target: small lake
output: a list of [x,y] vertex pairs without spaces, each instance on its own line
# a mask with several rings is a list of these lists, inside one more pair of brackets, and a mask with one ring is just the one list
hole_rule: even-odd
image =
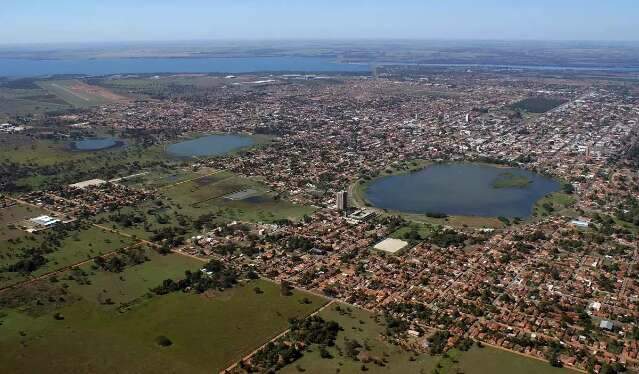
[[72,150],[77,151],[95,151],[102,150],[119,147],[125,144],[123,141],[115,138],[87,138],[81,140],[72,142],[70,146]]
[[[375,207],[409,213],[444,213],[450,215],[496,217],[500,216],[525,218],[532,214],[534,205],[539,199],[550,193],[559,191],[561,186],[558,181],[526,170],[515,168],[506,168],[482,164],[460,163],[433,164],[419,171],[408,174],[382,177],[371,182],[365,193],[365,198]],[[525,186],[496,188],[495,183],[505,176],[512,178],[526,178],[529,182]]]
[[209,135],[185,141],[167,146],[167,152],[173,156],[182,157],[201,157],[222,155],[245,147],[251,146],[255,143],[251,137],[239,135]]

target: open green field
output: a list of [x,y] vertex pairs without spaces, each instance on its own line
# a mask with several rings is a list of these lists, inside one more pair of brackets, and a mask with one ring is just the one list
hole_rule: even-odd
[[[133,266],[127,267],[122,273],[116,273],[93,268],[93,263],[81,266],[80,270],[85,272],[86,276],[77,276],[78,272],[69,272],[57,278],[68,286],[67,290],[74,295],[78,296],[87,301],[112,309],[134,304],[146,300],[150,289],[160,285],[163,280],[168,278],[175,279],[183,278],[185,270],[198,270],[204,263],[200,261],[189,257],[174,254],[162,255],[147,247],[143,247],[149,261]],[[80,279],[68,279],[69,274]],[[87,278],[91,282],[84,282]]]
[[66,142],[58,141],[41,140],[35,141],[28,139],[20,139],[14,136],[11,140],[11,145],[8,144],[7,140],[1,144],[0,153],[0,161],[12,162],[24,164],[47,165],[51,165],[59,162],[82,159],[92,155],[88,152],[72,152]]
[[[51,314],[33,317],[7,310],[0,326],[0,371],[28,373],[57,372],[72,373],[102,373],[125,372],[145,373],[172,372],[208,373],[220,371],[285,329],[289,318],[306,316],[327,301],[298,291],[292,296],[281,296],[278,285],[260,279],[213,296],[194,295],[179,293],[153,297],[123,313],[106,310],[82,299],[59,310],[64,320],[55,320]],[[161,347],[154,341],[160,335],[168,337],[174,343],[168,347]],[[311,300],[311,305],[300,302],[305,296]],[[264,293],[255,294],[253,287],[259,287]]]
[[534,216],[546,216],[555,214],[559,214],[567,216],[576,216],[577,214],[574,210],[570,209],[576,201],[576,198],[572,195],[560,192],[556,192],[548,195],[539,200],[535,205],[533,209]]
[[487,346],[480,348],[475,345],[469,351],[463,352],[456,350],[449,351],[449,357],[442,357],[439,362],[441,368],[439,373],[457,373],[461,372],[469,374],[508,374],[512,373],[523,374],[564,374],[577,373],[573,370],[553,367],[549,363],[538,360],[495,348]]
[[36,189],[45,188],[48,183],[56,182],[62,184],[68,184],[93,178],[110,179],[140,173],[144,167],[151,167],[165,160],[165,155],[161,146],[144,147],[129,143],[126,147],[90,152],[79,152],[70,150],[67,142],[61,142],[41,140],[35,142],[26,140],[18,143],[12,142],[10,147],[2,147],[3,143],[0,142],[0,161],[37,165],[43,167],[55,166],[58,171],[54,176],[37,174],[19,180],[15,183]]
[[158,188],[162,188],[188,180],[198,178],[213,172],[213,170],[207,169],[203,169],[195,171],[185,168],[171,168],[157,167],[159,168],[146,169],[143,171],[147,174],[137,176],[129,179],[123,180],[118,183],[133,187],[153,189]]
[[[51,253],[45,254],[44,257],[48,260],[45,264],[29,275],[12,272],[0,272],[0,286],[7,286],[28,279],[32,276],[37,276],[61,269],[65,267],[105,253],[129,246],[134,241],[111,232],[90,226],[72,232],[69,236],[62,240],[59,247]],[[22,237],[12,241],[7,240],[0,243],[0,268],[15,263],[21,259],[22,252],[26,249],[38,247],[45,237],[43,231]]]
[[[198,176],[188,172],[176,175],[177,181],[173,177],[168,184],[165,177],[156,178],[151,174],[150,183],[159,180],[164,186],[158,188],[164,197],[159,205],[157,201],[145,201],[136,206],[121,208],[119,212],[103,213],[95,218],[96,223],[145,239],[151,239],[156,232],[165,228],[180,227],[185,229],[187,235],[196,233],[192,223],[203,215],[211,215],[209,222],[225,223],[235,220],[253,222],[272,222],[283,219],[297,220],[313,212],[313,208],[298,205],[274,197],[259,182],[224,171]],[[234,200],[227,198],[230,194],[253,189],[256,195],[243,200]],[[118,219],[117,215],[137,217],[139,222],[125,224]]]
[[37,86],[33,85],[26,85],[22,88],[0,87],[0,120],[8,120],[12,117],[17,116],[25,116],[35,114],[40,114],[48,112],[70,109],[71,106],[56,96]]
[[[162,191],[172,202],[180,207],[180,213],[185,214],[194,218],[204,213],[216,213],[222,217],[233,220],[258,221],[268,222],[280,219],[299,219],[305,214],[312,214],[313,208],[296,205],[286,201],[274,198],[263,185],[250,179],[238,176],[228,172],[221,172],[196,180],[176,185]],[[248,189],[257,190],[260,195],[254,198],[241,200],[232,200],[225,197],[231,194]]]
[[73,79],[69,80],[54,80],[38,81],[36,84],[45,90],[63,100],[74,107],[81,108],[99,105],[110,104],[124,99],[99,86],[92,86],[78,80]]

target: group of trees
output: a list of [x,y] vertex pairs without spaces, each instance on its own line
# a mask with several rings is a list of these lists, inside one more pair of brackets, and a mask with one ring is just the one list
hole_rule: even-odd
[[202,293],[210,289],[224,289],[232,287],[237,283],[238,275],[234,269],[227,267],[221,262],[217,260],[212,260],[199,271],[194,272],[187,270],[184,279],[177,281],[171,279],[167,279],[159,286],[152,289],[151,291],[159,295],[162,295],[178,291],[182,291],[186,292],[192,290],[197,293]]
[[438,229],[431,234],[428,238],[429,242],[438,246],[444,248],[451,246],[459,247],[463,246],[468,237],[466,234],[450,229]]
[[106,259],[99,255],[94,261],[94,266],[105,271],[117,273],[122,272],[126,266],[134,266],[149,261],[144,248],[138,248],[127,251],[121,250],[119,254]]
[[332,346],[335,344],[335,340],[341,328],[337,322],[333,321],[327,321],[318,316],[312,316],[305,319],[294,319],[289,320],[290,336],[294,341],[302,342],[306,345],[317,344],[325,346]]
[[[335,341],[338,334],[342,329],[338,323],[334,321],[327,321],[318,316],[312,316],[305,319],[298,319],[294,318],[289,320],[289,325],[290,331],[287,337],[281,341],[271,342],[257,352],[251,359],[251,363],[252,367],[260,372],[274,372],[292,363],[303,356],[303,351],[299,348],[302,346],[319,345],[320,354],[322,358],[330,358],[331,356],[326,347],[335,345]],[[241,367],[246,366],[242,362]]]
[[446,348],[447,342],[451,334],[447,331],[436,331],[432,336],[428,338],[429,347],[431,354],[435,355],[443,353]]
[[[277,342],[270,342],[263,348],[256,352],[251,359],[251,363],[256,369],[261,368],[260,372],[274,372],[292,363],[302,357],[303,353],[293,344],[289,344],[279,341]],[[240,363],[240,367],[244,366],[244,363]]]
[[304,252],[308,252],[310,250],[314,247],[314,243],[309,239],[304,237],[298,236],[292,236],[287,239],[286,244],[286,248],[290,250],[300,250]]

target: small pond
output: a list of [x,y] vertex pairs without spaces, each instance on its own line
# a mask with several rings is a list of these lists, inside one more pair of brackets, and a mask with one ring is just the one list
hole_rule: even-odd
[[210,135],[184,141],[167,146],[167,152],[173,156],[182,157],[201,157],[222,155],[254,144],[254,140],[250,136],[234,135]]
[[122,140],[115,138],[86,138],[79,140],[75,141],[70,144],[71,149],[75,151],[95,151],[108,149],[120,147],[126,144]]

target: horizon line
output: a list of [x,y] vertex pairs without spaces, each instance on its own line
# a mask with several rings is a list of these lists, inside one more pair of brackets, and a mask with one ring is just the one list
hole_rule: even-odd
[[406,37],[355,37],[333,38],[292,38],[203,38],[181,39],[147,40],[142,39],[116,40],[71,41],[44,42],[40,41],[18,42],[0,42],[0,47],[35,47],[101,45],[153,44],[186,43],[240,42],[349,42],[462,42],[475,43],[480,42],[513,43],[583,43],[606,44],[639,44],[639,39],[634,40],[614,39],[565,39],[505,38],[501,39],[491,38],[428,38]]

